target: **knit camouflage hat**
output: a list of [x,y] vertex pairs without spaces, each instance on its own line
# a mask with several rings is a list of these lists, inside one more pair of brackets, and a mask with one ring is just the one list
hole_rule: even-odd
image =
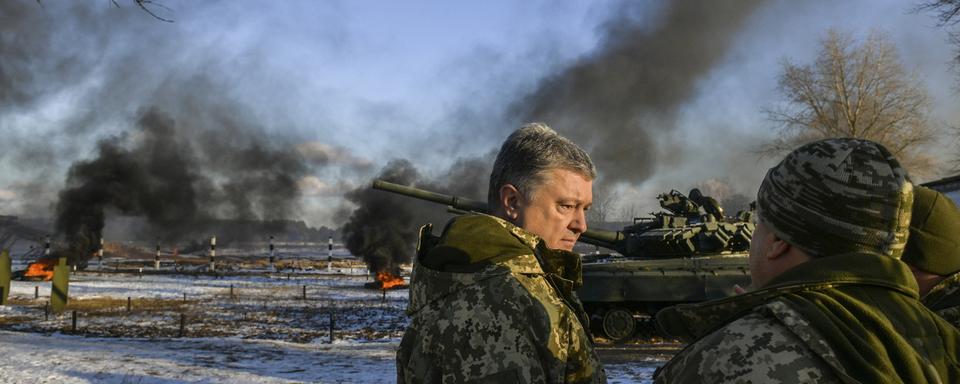
[[940,275],[950,275],[960,270],[960,211],[950,198],[930,188],[919,186],[915,190],[915,198],[910,226],[910,235],[902,259],[905,262],[925,271]]
[[759,190],[757,200],[757,215],[778,237],[816,257],[855,252],[865,252],[900,258],[907,240],[913,196],[913,187],[906,172],[892,154],[884,147],[871,141],[844,138],[823,140],[807,144],[790,153],[777,165],[768,171]]

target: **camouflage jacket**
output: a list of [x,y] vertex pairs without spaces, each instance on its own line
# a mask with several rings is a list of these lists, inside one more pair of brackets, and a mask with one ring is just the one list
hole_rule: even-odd
[[956,327],[960,328],[960,271],[947,277],[942,281],[933,287],[922,299],[923,304],[938,314]]
[[[606,378],[586,330],[586,317],[572,290],[580,283],[579,257],[572,253],[547,249],[538,237],[495,217],[483,215],[468,215],[453,219],[440,239],[431,238],[428,227],[421,231],[421,241],[410,284],[410,300],[407,312],[412,318],[397,352],[398,383],[605,383]],[[458,262],[436,270],[426,266],[440,252],[445,259],[463,259],[471,262]],[[556,262],[543,261],[557,256]]]
[[821,383],[951,383],[960,382],[960,366],[958,362],[960,333],[919,302],[916,284],[908,267],[892,257],[864,254],[848,254],[819,258],[794,267],[774,279],[763,289],[734,297],[701,303],[675,306],[659,311],[656,323],[665,333],[694,341],[657,372],[655,381],[659,383],[703,383],[726,382],[782,383],[814,382]]

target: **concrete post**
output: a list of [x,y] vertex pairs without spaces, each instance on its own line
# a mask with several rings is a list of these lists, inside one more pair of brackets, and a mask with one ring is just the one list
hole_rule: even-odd
[[102,268],[102,262],[104,251],[104,240],[101,236],[100,241],[100,245],[97,253],[98,257],[98,267]]
[[215,271],[215,267],[216,247],[216,236],[212,236],[210,240],[210,248],[209,252],[210,264],[210,268],[209,268],[211,272]]
[[329,237],[328,238],[328,272],[332,272],[332,253],[333,245],[332,236],[331,236]]

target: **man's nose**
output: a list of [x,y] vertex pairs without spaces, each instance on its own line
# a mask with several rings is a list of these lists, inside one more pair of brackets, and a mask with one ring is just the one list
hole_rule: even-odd
[[573,219],[570,223],[568,229],[575,233],[579,235],[587,230],[587,225],[585,211],[579,208]]

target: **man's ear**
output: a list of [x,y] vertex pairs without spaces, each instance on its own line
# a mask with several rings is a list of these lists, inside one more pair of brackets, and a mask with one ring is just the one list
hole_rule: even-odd
[[499,191],[500,197],[500,207],[511,221],[518,218],[522,197],[518,189],[511,184],[506,184],[501,186]]
[[774,236],[773,240],[770,244],[766,257],[768,260],[772,260],[777,259],[785,255],[790,251],[792,246],[790,244],[771,233],[771,236]]

